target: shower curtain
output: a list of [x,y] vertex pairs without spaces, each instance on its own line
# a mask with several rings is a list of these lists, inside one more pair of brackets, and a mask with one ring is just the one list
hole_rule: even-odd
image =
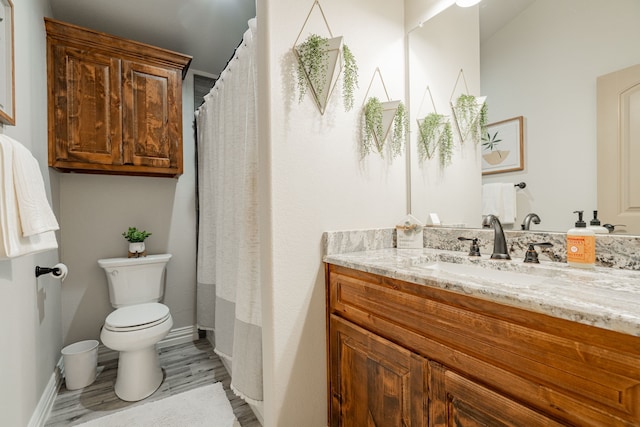
[[197,320],[199,328],[214,331],[215,351],[231,368],[231,386],[235,393],[251,403],[262,401],[262,340],[259,242],[258,235],[257,152],[256,20],[252,19],[240,45],[196,114],[198,163],[199,222],[197,268]]

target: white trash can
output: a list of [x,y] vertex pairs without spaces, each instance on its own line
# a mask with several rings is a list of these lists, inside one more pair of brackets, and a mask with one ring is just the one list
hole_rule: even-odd
[[87,340],[71,344],[63,348],[62,350],[66,388],[72,390],[83,388],[91,384],[95,381],[97,370],[97,359],[99,342],[96,340]]

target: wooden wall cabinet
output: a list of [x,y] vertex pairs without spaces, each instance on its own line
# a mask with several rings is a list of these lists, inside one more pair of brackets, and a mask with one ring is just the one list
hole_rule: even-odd
[[415,284],[327,264],[328,390],[330,426],[425,426],[636,426],[640,425],[640,338],[519,309],[427,286]]
[[182,81],[192,57],[45,18],[47,38],[48,118],[49,166],[65,172],[74,172],[176,177],[183,173],[182,134]]

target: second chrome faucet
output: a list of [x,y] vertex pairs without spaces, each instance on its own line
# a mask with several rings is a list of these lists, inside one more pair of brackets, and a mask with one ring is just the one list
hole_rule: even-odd
[[491,256],[491,259],[511,260],[511,258],[508,252],[506,241],[503,229],[501,224],[497,216],[491,214],[484,216],[482,223],[483,228],[488,228],[493,227],[494,233],[494,243],[493,252]]

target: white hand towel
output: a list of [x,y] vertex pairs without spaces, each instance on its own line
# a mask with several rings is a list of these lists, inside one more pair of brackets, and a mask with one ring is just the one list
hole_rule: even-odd
[[[48,231],[27,236],[23,235],[18,201],[19,197],[16,190],[14,176],[14,140],[0,133],[0,258],[10,258],[54,249],[58,247],[54,231]],[[42,179],[38,168],[37,173],[42,183]]]
[[48,231],[54,231],[60,228],[47,199],[43,180],[38,163],[29,150],[20,143],[5,135],[0,135],[3,144],[8,144],[13,150],[13,178],[23,236],[27,237]]
[[484,184],[482,190],[482,214],[486,216],[490,214],[496,215],[500,220],[502,224],[514,224],[516,217],[516,193],[514,183],[493,183],[491,184]]

